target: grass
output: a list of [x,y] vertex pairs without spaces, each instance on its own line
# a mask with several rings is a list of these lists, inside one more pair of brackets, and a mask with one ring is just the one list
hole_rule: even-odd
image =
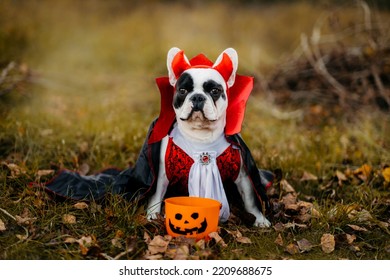
[[[171,46],[182,47],[190,57],[203,51],[213,60],[225,47],[234,46],[240,55],[240,73],[263,77],[285,56],[293,52],[298,45],[300,32],[310,32],[314,23],[323,12],[317,7],[306,3],[244,6],[225,5],[217,1],[207,4],[198,4],[189,9],[178,3],[135,6],[119,1],[83,2],[76,5],[71,1],[47,1],[43,6],[31,1],[18,3],[3,0],[0,12],[6,24],[0,26],[0,35],[10,43],[1,45],[2,61],[10,59],[26,63],[32,72],[29,82],[0,98],[0,209],[0,218],[7,230],[0,231],[0,259],[92,259],[118,256],[123,259],[142,259],[149,246],[144,240],[146,232],[151,238],[165,233],[160,223],[145,223],[143,207],[114,195],[108,196],[105,201],[92,202],[84,209],[77,208],[74,201],[59,202],[52,199],[41,189],[28,187],[30,181],[47,180],[51,175],[39,177],[39,171],[63,167],[76,170],[88,167],[91,172],[110,166],[122,168],[134,164],[149,124],[158,115],[159,97],[154,82],[155,77],[165,75],[165,54]],[[307,225],[284,228],[256,229],[231,221],[221,227],[220,235],[228,246],[224,247],[212,240],[204,246],[189,245],[191,258],[212,259],[384,259],[390,258],[389,219],[389,184],[381,173],[390,162],[389,116],[378,112],[357,112],[354,123],[341,118],[317,123],[297,117],[283,118],[285,111],[266,101],[256,88],[248,105],[242,134],[260,167],[271,170],[282,170],[283,178],[295,189],[298,200],[311,202],[319,214],[303,224],[295,215],[274,217],[273,224],[293,222]],[[323,253],[320,243],[324,232],[336,237],[336,249],[330,254]],[[306,238],[313,246],[310,251],[291,254],[287,248]],[[340,9],[345,17],[354,20],[357,10],[352,7],[332,8],[328,10]],[[356,170],[365,164],[373,168],[368,178],[360,178]],[[287,194],[276,185],[272,198],[276,203]],[[238,231],[251,240],[252,245],[243,243],[231,232]],[[357,238],[350,245],[345,240],[347,233]],[[64,215],[76,217],[76,223],[68,223]],[[337,180],[336,171],[346,175],[346,180]],[[176,250],[181,243],[172,241],[169,248]],[[316,179],[304,180],[306,173],[315,175]],[[349,225],[361,226],[367,231],[353,229]],[[280,234],[283,245],[274,243]],[[16,174],[11,173],[12,163],[16,165]],[[367,210],[371,218],[361,217]],[[163,258],[173,258],[168,253]]]

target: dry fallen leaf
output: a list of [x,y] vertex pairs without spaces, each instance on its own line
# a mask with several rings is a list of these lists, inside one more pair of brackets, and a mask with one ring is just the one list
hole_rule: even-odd
[[292,255],[300,253],[299,248],[296,244],[291,243],[287,245],[285,249],[285,251]]
[[164,236],[156,235],[150,242],[148,245],[148,250],[151,255],[155,255],[159,253],[163,253],[166,252],[170,241],[172,240],[172,237],[168,235]]
[[208,236],[216,241],[216,243],[223,247],[227,247],[227,245],[217,232],[212,232],[208,234]]
[[297,240],[297,244],[301,252],[306,252],[310,251],[313,247],[312,243],[306,239],[304,238],[302,239],[298,241]]
[[252,244],[252,240],[251,242],[250,238],[242,236],[240,238],[239,236],[236,240],[237,242],[245,244]]
[[74,207],[75,208],[80,210],[83,209],[87,209],[89,207],[87,203],[85,202],[79,202],[73,205]]
[[50,175],[54,174],[55,171],[53,170],[38,170],[35,175],[36,176],[36,180],[39,181],[41,177]]
[[283,179],[280,182],[280,184],[282,188],[283,191],[287,193],[295,193],[295,189],[289,184],[287,180]]
[[76,217],[74,215],[68,214],[64,214],[62,218],[63,223],[66,224],[75,224],[76,222]]
[[15,219],[18,225],[22,225],[20,226],[26,225],[30,225],[35,221],[38,219],[36,217],[32,217],[31,212],[27,209],[29,208],[24,208],[23,213],[22,211],[21,215],[15,215]]
[[20,240],[22,241],[27,239],[28,237],[28,235],[26,235],[16,234],[15,236]]
[[347,181],[348,180],[346,175],[342,172],[338,170],[336,170],[336,174],[335,174],[338,180],[339,187],[340,186],[342,186],[343,182],[343,181]]
[[292,210],[292,212],[298,212],[299,208],[300,207],[296,204],[286,204],[285,207],[285,211],[290,211],[289,214]]
[[334,251],[335,247],[335,239],[333,235],[331,234],[323,234],[321,238],[321,243],[322,251],[326,253],[330,253]]
[[6,229],[5,224],[0,218],[0,231],[5,231]]
[[311,173],[306,171],[304,171],[302,176],[300,180],[303,181],[309,181],[318,180],[318,177]]
[[272,227],[274,228],[276,232],[280,232],[284,231],[285,227],[285,225],[283,223],[279,222],[277,223]]
[[94,235],[89,235],[91,236],[84,236],[77,240],[77,241],[79,244],[82,255],[87,255],[90,250],[90,249],[98,247],[97,245],[96,238]]
[[280,233],[279,233],[277,237],[274,242],[276,244],[280,246],[283,246],[284,244],[283,238],[282,237]]
[[352,244],[356,239],[356,235],[352,234],[353,235],[347,234],[346,235],[346,239],[348,243],[348,244]]
[[285,224],[284,223],[284,228],[286,229],[291,228],[295,229],[296,227],[299,228],[305,228],[309,227],[305,224],[301,224],[293,222],[291,222],[293,223],[289,222]]
[[196,242],[196,247],[200,249],[200,250],[204,250],[206,246],[206,243],[204,239],[201,239]]
[[349,219],[357,221],[359,223],[368,222],[373,220],[373,218],[371,214],[367,210],[363,209],[361,211],[353,210],[348,213],[348,217]]
[[78,240],[76,238],[72,237],[67,237],[66,239],[65,237],[64,243],[78,243]]
[[123,231],[119,230],[117,230],[115,234],[115,237],[111,240],[111,244],[115,247],[120,249],[124,248],[123,247],[122,243],[124,235]]
[[358,231],[364,232],[368,231],[366,228],[351,224],[349,224],[347,225],[353,229],[353,230]]
[[9,170],[11,174],[7,177],[13,179],[17,178],[22,175],[25,174],[26,174],[26,169],[23,167],[21,167],[16,164],[12,163],[8,163],[3,161],[2,164],[2,165],[6,166]]
[[312,208],[310,212],[311,216],[314,218],[320,218],[322,215],[321,214],[317,209],[313,208]]
[[143,238],[146,244],[149,245],[152,239],[151,238],[149,234],[145,231],[144,233],[144,237]]
[[190,251],[189,246],[183,245],[176,249],[176,253],[174,257],[172,258],[175,260],[184,260],[188,259],[189,255],[190,255]]
[[284,207],[288,207],[288,206],[293,204],[294,206],[297,202],[297,198],[296,194],[290,193],[286,194],[281,200],[281,204],[282,203],[286,206]]

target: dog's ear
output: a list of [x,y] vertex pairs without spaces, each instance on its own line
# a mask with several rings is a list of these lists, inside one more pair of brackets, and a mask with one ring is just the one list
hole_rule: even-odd
[[169,78],[169,81],[172,86],[175,86],[176,82],[179,77],[183,72],[191,67],[188,58],[184,55],[184,51],[183,51],[176,47],[172,47],[168,52],[167,57],[167,66]]
[[238,66],[238,56],[236,51],[232,48],[227,48],[229,49],[224,50],[217,59],[212,68],[218,71],[223,77],[227,83],[227,84],[229,88],[234,85],[236,73]]

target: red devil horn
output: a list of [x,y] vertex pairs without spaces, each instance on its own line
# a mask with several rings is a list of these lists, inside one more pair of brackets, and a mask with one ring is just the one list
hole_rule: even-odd
[[173,59],[172,62],[171,66],[176,78],[177,79],[183,72],[191,67],[191,66],[186,58],[183,51],[182,50],[178,52]]
[[213,69],[217,70],[222,76],[226,82],[228,81],[232,74],[233,70],[233,64],[229,56],[225,53],[223,53],[222,59],[218,64],[213,67]]

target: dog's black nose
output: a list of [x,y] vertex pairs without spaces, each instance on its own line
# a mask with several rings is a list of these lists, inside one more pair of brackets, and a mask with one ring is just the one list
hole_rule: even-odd
[[193,94],[195,95],[191,96],[190,100],[193,104],[193,111],[199,111],[203,110],[204,102],[206,101],[206,97],[204,95],[200,94]]

